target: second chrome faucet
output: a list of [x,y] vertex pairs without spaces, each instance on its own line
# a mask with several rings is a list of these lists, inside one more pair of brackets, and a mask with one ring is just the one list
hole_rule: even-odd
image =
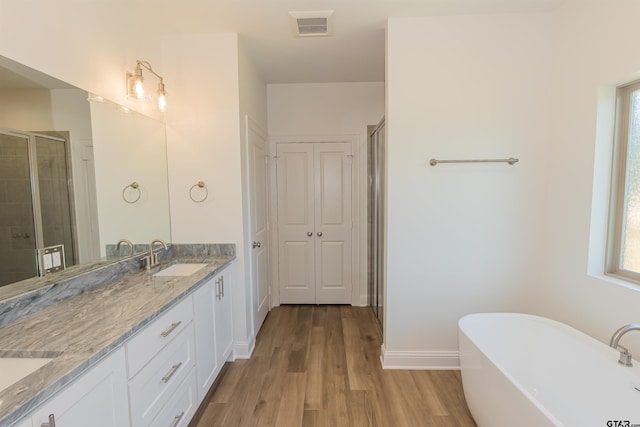
[[166,242],[158,238],[153,240],[150,244],[149,254],[142,259],[145,265],[145,269],[148,270],[153,267],[159,263],[158,253],[154,252],[154,245],[159,244],[166,250],[168,249]]

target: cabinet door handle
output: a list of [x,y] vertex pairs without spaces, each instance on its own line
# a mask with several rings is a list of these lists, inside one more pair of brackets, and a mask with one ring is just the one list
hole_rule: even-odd
[[221,300],[222,296],[221,281],[221,277],[219,277],[215,280],[216,292],[216,299]]
[[183,322],[179,321],[171,324],[171,326],[167,328],[164,332],[161,333],[161,336],[166,338],[169,335]]
[[179,415],[176,415],[173,421],[169,427],[177,427],[178,424],[180,424],[180,420],[184,417],[184,411],[181,411],[183,412]]
[[307,232],[307,236],[309,237],[313,236],[313,232]]
[[225,297],[224,296],[224,276],[221,276],[221,298]]
[[324,234],[321,232],[317,232],[317,236],[320,237]]
[[180,421],[183,417],[185,412],[183,410],[183,412],[175,417],[170,427],[177,427]]
[[50,414],[48,418],[49,420],[49,422],[47,422],[41,423],[41,427],[56,427],[55,418],[54,414]]
[[171,370],[162,378],[162,382],[167,383],[171,378],[177,371],[180,367],[182,364],[182,362],[172,366]]

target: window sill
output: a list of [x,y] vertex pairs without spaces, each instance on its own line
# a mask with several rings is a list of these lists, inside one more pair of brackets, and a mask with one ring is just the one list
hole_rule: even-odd
[[602,280],[606,282],[621,286],[634,291],[640,292],[640,281],[636,281],[633,279],[623,276],[617,275],[612,273],[600,274],[593,274],[589,273],[588,275],[594,278]]

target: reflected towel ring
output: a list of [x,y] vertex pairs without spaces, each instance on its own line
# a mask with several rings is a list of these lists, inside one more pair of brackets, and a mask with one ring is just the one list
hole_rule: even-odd
[[[205,201],[207,199],[208,195],[208,190],[204,182],[205,181],[199,181],[191,187],[189,191],[189,196],[191,200],[197,203],[201,203]],[[194,198],[193,194],[193,190],[197,187],[203,189],[204,189],[204,197],[203,197],[199,199]]]
[[[122,197],[124,201],[130,204],[136,203],[140,198],[141,196],[141,192],[139,183],[134,181],[130,184],[124,187],[123,191],[122,192]],[[130,188],[134,190],[137,190],[137,197],[131,199],[127,199],[126,194],[128,188]]]

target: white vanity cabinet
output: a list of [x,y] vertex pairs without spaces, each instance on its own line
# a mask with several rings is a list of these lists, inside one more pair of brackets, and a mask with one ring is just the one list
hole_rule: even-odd
[[187,427],[224,364],[233,354],[232,302],[232,278],[234,265],[232,263],[164,313],[155,318],[118,348],[94,365],[24,418],[14,423],[11,427],[51,427],[50,415],[54,415],[56,427]]
[[196,339],[196,366],[198,393],[198,399],[202,400],[210,388],[225,362],[231,356],[233,339],[231,294],[232,288],[232,271],[233,265],[227,267],[194,292],[194,323]]
[[185,396],[196,395],[196,387],[194,373],[195,362],[192,297],[189,296],[147,327],[125,344],[127,352],[129,398],[131,414],[131,425],[135,427],[150,426],[171,426],[186,425],[195,412],[197,404],[191,399],[185,400]]
[[233,327],[232,304],[233,274],[234,265],[230,265],[213,279],[218,278],[219,297],[214,300],[215,324],[216,358],[221,369],[223,364],[231,358],[233,349]]
[[120,348],[92,367],[79,378],[46,402],[33,413],[32,420],[33,427],[50,427],[49,417],[53,414],[57,427],[118,427],[129,426],[129,417],[124,349]]

